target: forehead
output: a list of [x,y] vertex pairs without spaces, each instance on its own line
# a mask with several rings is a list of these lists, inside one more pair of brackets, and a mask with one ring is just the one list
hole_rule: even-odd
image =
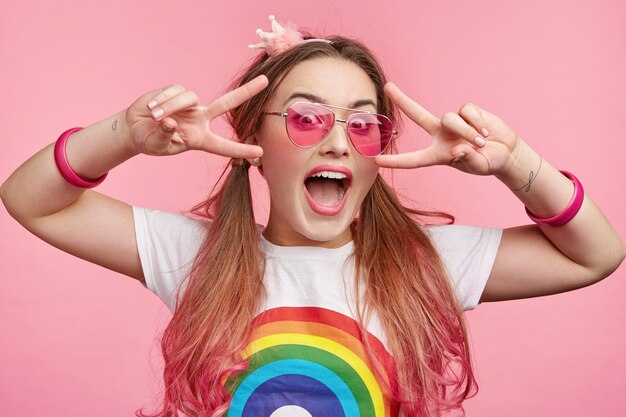
[[278,86],[270,102],[271,106],[283,106],[298,101],[303,101],[302,96],[291,98],[299,93],[317,96],[322,103],[345,107],[354,107],[355,102],[372,101],[376,110],[376,89],[373,82],[362,68],[351,62],[343,59],[324,57],[305,61],[298,64],[287,74]]

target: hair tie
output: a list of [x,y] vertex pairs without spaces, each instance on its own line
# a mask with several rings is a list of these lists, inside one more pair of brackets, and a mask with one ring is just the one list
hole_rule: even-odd
[[246,169],[249,165],[248,161],[246,159],[240,158],[233,158],[231,161],[231,166],[234,167],[246,167]]

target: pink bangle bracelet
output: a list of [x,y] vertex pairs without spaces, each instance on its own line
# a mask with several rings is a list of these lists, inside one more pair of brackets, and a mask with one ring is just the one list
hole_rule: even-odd
[[531,220],[538,224],[541,224],[555,227],[556,226],[561,226],[569,222],[579,211],[582,205],[584,198],[584,192],[582,184],[579,181],[574,175],[566,171],[560,171],[561,173],[572,181],[574,185],[574,194],[571,200],[565,209],[560,213],[550,218],[536,218],[526,207],[526,211]]
[[67,159],[66,150],[66,144],[70,135],[75,132],[84,129],[81,127],[76,127],[67,130],[61,134],[55,144],[54,153],[55,162],[60,173],[67,182],[77,187],[84,188],[92,188],[100,184],[105,179],[108,174],[108,172],[93,182],[82,179],[76,173],[70,166]]

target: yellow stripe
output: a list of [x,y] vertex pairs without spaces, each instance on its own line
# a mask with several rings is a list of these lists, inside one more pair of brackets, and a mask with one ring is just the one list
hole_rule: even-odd
[[357,373],[361,378],[369,391],[374,407],[376,417],[384,417],[384,403],[381,390],[376,379],[366,364],[354,353],[342,345],[332,340],[318,336],[293,333],[282,333],[263,337],[255,340],[248,345],[242,354],[246,358],[262,350],[270,347],[289,344],[311,346],[331,353],[339,357],[349,364]]

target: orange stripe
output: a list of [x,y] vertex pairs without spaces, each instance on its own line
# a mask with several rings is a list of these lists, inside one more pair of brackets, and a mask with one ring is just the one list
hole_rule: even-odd
[[[313,335],[330,339],[344,346],[356,355],[374,372],[374,367],[368,355],[362,342],[350,334],[331,326],[314,322],[290,321],[280,321],[276,322],[270,322],[255,329],[252,337],[252,341],[268,336],[283,333],[297,333]],[[385,382],[388,383],[388,376],[385,371],[383,377]]]

